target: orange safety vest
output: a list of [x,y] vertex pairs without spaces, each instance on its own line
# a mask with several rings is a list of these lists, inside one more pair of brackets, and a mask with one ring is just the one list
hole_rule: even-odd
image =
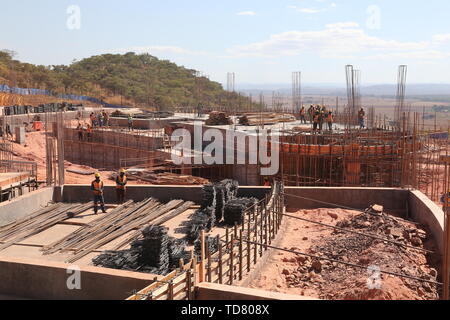
[[329,122],[333,122],[333,115],[331,114],[329,114],[327,118],[328,123]]
[[[119,183],[126,183],[127,181],[127,179],[125,175],[121,179],[120,174],[117,178]],[[120,185],[116,183],[116,189],[125,190],[126,186],[122,185]]]
[[[103,193],[103,181],[96,182],[94,179],[93,184],[94,189],[98,189],[97,190],[93,190],[94,195],[102,195]],[[99,190],[101,191],[96,191]]]

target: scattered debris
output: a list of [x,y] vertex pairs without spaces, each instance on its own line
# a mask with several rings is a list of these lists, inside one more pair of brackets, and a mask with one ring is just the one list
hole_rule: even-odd
[[229,125],[233,124],[233,121],[231,119],[225,112],[214,111],[209,114],[209,119],[206,120],[205,124],[208,125],[214,126],[215,125]]

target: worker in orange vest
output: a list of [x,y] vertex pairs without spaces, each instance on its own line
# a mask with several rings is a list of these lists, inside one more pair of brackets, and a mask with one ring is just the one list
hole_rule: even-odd
[[300,110],[300,120],[303,125],[304,122],[304,124],[308,123],[306,121],[306,110],[304,106],[302,106],[302,108]]
[[95,173],[95,179],[91,184],[91,190],[93,191],[94,199],[94,213],[97,214],[98,212],[98,204],[100,203],[101,208],[103,213],[106,213],[104,201],[104,197],[103,193],[104,191],[104,186],[103,182],[99,173]]
[[316,111],[313,118],[313,131],[315,132],[319,128],[320,120],[320,113]]
[[126,188],[127,182],[126,171],[125,169],[121,169],[119,174],[116,178],[116,193],[118,205],[124,203]]
[[329,130],[332,131],[332,126],[334,121],[334,117],[333,116],[332,111],[329,111],[326,119],[328,126]]
[[87,124],[87,130],[86,128],[87,134],[87,138],[88,142],[92,142],[92,129],[91,125]]

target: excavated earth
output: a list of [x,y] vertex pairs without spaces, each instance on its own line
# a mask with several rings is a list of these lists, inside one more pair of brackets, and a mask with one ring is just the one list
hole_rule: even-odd
[[277,251],[273,252],[268,261],[256,279],[250,283],[249,287],[332,300],[430,300],[439,299],[440,287],[435,284],[376,272],[381,270],[432,281],[439,281],[439,256],[435,253],[420,251],[415,249],[420,248],[435,252],[437,250],[430,234],[423,226],[385,213],[379,215],[339,209],[317,209],[315,210],[302,210],[289,214],[299,217],[372,235],[414,247],[410,248],[357,234],[340,231],[297,219],[286,217],[286,229],[278,246],[282,248],[315,256],[358,265],[361,267],[355,267],[299,254]]

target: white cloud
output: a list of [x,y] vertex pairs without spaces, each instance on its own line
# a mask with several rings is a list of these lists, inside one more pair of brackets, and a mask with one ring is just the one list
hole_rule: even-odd
[[237,15],[244,16],[255,16],[256,14],[256,12],[252,11],[244,11],[237,13]]
[[323,11],[323,9],[307,8],[300,7],[294,6],[288,6],[289,9],[294,9],[295,11],[307,14],[313,14],[318,13],[322,11]]
[[[332,2],[330,5],[324,8],[318,8],[304,7],[300,7],[293,5],[288,6],[287,8],[292,9],[298,12],[306,14],[314,14],[326,11],[332,8],[336,8],[337,6],[335,2]],[[316,2],[321,3],[325,2],[325,0],[316,0]]]
[[[248,44],[233,48],[228,51],[230,55],[235,57],[250,56],[262,56],[268,57],[298,55],[305,53],[315,53],[322,57],[346,57],[359,55],[364,56],[375,53],[380,54],[386,54],[400,52],[415,52],[429,50],[430,42],[405,42],[393,40],[387,40],[369,35],[354,22],[342,22],[326,25],[325,29],[317,31],[290,31],[272,35],[268,40]],[[435,53],[433,56],[438,57]]]
[[434,35],[432,39],[434,44],[438,45],[448,43],[450,43],[450,34],[436,34],[438,35]]

